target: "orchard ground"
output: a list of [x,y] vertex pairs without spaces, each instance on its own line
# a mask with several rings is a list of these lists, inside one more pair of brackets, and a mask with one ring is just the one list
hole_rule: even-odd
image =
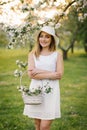
[[[53,122],[51,130],[87,130],[87,83],[87,56],[84,51],[75,51],[74,54],[69,53],[69,56],[68,60],[64,61],[64,69],[65,67],[64,75],[61,81],[60,81],[61,101],[61,109],[62,117],[59,119],[57,119]],[[0,130],[34,130],[33,120],[31,119],[30,119],[22,114],[23,112],[24,105],[22,100],[21,93],[18,92],[17,87],[19,84],[19,79],[14,77],[14,70],[17,69],[17,66],[15,62],[17,60],[27,61],[28,50],[26,49],[16,49],[14,50],[0,49]]]

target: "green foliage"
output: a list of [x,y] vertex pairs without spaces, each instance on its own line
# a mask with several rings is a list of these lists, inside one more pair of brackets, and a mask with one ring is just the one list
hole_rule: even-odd
[[83,22],[79,22],[79,29],[78,38],[79,42],[81,39],[85,45],[87,42],[87,17]]
[[19,0],[23,3],[24,3],[24,0]]
[[[11,49],[15,48],[14,47],[18,48],[22,46],[23,47],[27,47],[29,46],[31,50],[35,42],[35,35],[34,35],[37,29],[38,30],[41,26],[46,25],[50,25],[55,27],[56,31],[56,35],[59,35],[60,41],[60,49],[63,51],[69,50],[74,44],[76,40],[80,40],[86,43],[85,41],[87,41],[86,36],[86,34],[87,34],[85,30],[87,30],[87,29],[83,28],[82,30],[83,25],[81,22],[83,21],[84,24],[84,20],[85,16],[87,19],[87,10],[86,12],[87,2],[86,4],[85,0],[76,0],[70,1],[72,0],[66,0],[66,1],[65,5],[64,3],[58,4],[58,0],[52,1],[41,0],[41,1],[32,4],[32,1],[28,1],[20,0],[21,2],[21,9],[17,8],[21,11],[20,12],[28,13],[27,17],[24,20],[25,22],[19,26],[12,26],[8,25],[8,26],[3,24],[3,28],[5,29],[8,34],[9,40],[8,48]],[[42,19],[42,15],[44,14],[39,15],[39,13],[43,11],[44,12],[46,13],[47,11],[50,15],[50,12],[48,12],[53,10],[56,10],[56,12],[53,17],[48,18],[48,17],[44,15]],[[82,36],[80,37],[81,32],[84,32],[86,33],[82,33]],[[79,28],[79,23],[81,23],[81,25]],[[81,14],[81,18],[80,16]],[[79,31],[80,33],[78,33]],[[77,37],[78,35],[78,39]],[[85,25],[86,27],[86,24]]]
[[[60,86],[61,94],[61,107],[62,117],[59,119],[57,119],[53,122],[51,130],[87,130],[87,100],[86,102],[87,96],[87,56],[83,51],[79,52],[81,51],[77,52],[76,51],[74,55],[69,54],[69,60],[65,61],[64,62],[65,70],[64,75],[61,81],[60,82],[61,88]],[[23,61],[27,61],[28,50],[24,49],[12,50],[0,49],[0,129],[3,130],[35,130],[34,126],[33,122],[34,123],[32,119],[30,119],[22,114],[23,112],[24,106],[21,95],[18,91],[17,88],[18,83],[19,85],[19,79],[15,78],[13,75],[14,71],[17,67],[15,63],[16,60],[19,59]]]
[[0,47],[6,47],[7,46],[9,41],[7,37],[5,32],[1,30],[0,31]]

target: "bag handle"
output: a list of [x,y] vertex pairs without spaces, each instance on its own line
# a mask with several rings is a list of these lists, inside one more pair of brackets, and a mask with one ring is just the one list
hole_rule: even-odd
[[24,75],[27,71],[28,70],[24,71],[20,77],[20,86],[22,86],[22,79]]

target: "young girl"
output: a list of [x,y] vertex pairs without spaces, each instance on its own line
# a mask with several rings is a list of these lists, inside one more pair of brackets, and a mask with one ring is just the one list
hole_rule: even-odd
[[51,88],[52,88],[52,92],[48,94],[43,94],[43,96],[44,100],[43,100],[42,104],[38,105],[25,105],[24,111],[24,115],[26,115],[32,118],[34,118],[35,122],[35,126],[36,130],[50,130],[50,126],[51,126],[53,120],[61,117],[60,108],[60,96],[59,81],[61,78],[63,74],[63,58],[61,53],[56,51],[56,40],[55,31],[53,27],[48,26],[44,26],[40,31],[38,36],[37,39],[37,43],[34,50],[29,54],[28,63],[28,74],[31,79],[31,83],[30,87],[37,85],[35,84],[40,84],[40,85],[44,84],[44,85],[48,82]]

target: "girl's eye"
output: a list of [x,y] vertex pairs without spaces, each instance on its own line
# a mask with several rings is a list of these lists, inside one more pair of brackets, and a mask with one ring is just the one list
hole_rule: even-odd
[[44,38],[42,37],[46,38],[50,38],[50,36],[46,35],[47,36],[40,35],[40,38]]
[[42,36],[44,35],[40,35],[40,38],[44,37]]
[[47,35],[46,38],[50,38],[51,37]]

